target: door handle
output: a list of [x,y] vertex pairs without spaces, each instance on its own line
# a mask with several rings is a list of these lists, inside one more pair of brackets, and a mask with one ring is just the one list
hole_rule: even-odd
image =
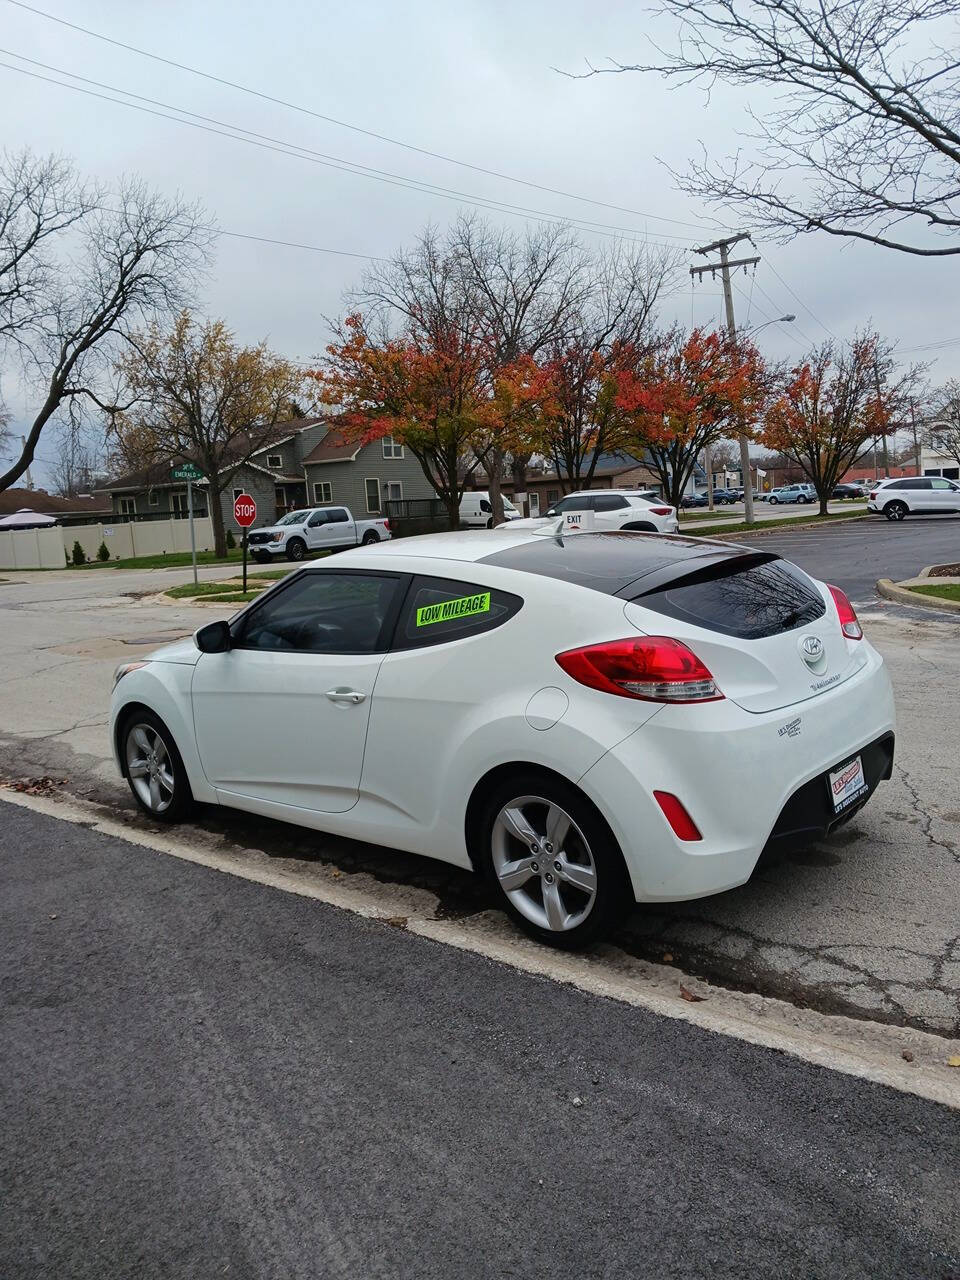
[[357,690],[342,688],[327,690],[325,696],[333,702],[352,704],[361,704],[366,698],[366,694]]

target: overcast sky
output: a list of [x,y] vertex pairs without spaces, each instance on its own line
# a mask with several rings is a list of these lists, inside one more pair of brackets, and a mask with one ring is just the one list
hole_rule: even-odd
[[[128,52],[1,1],[4,61],[64,80],[66,76],[16,60],[11,53],[326,155],[463,193],[453,198],[411,190],[205,132],[1,68],[4,146],[66,153],[88,174],[112,185],[122,173],[138,173],[158,188],[200,200],[225,230],[362,255],[386,255],[411,242],[429,220],[443,225],[474,197],[522,205],[551,216],[618,225],[634,236],[669,239],[688,248],[716,236],[717,219],[674,190],[661,159],[677,164],[704,146],[714,155],[730,154],[744,125],[741,96],[721,90],[707,106],[701,92],[633,74],[574,80],[556,73],[611,56],[628,61],[646,56],[650,21],[636,3],[592,4],[555,0],[471,0],[327,5],[286,0],[254,5],[246,0],[133,4],[128,0],[37,0],[44,11],[132,45],[377,133],[487,169],[635,211],[629,214],[526,187],[381,141]],[[737,322],[748,327],[793,311],[797,322],[766,327],[757,342],[773,358],[795,357],[830,331],[843,338],[869,322],[907,349],[960,332],[954,260],[928,261],[812,235],[784,247],[757,241],[763,260],[754,277],[737,277]],[[226,319],[244,342],[266,337],[282,354],[303,361],[322,349],[327,338],[323,316],[340,312],[342,292],[359,276],[364,260],[222,237],[201,308]],[[686,284],[664,306],[663,320],[714,324],[722,317],[719,284]],[[941,352],[932,376],[941,379],[960,371],[960,343]],[[522,227],[523,216],[491,211],[490,219]]]

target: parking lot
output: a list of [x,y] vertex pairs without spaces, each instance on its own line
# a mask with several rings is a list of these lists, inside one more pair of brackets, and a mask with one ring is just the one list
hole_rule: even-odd
[[[810,532],[771,531],[761,542],[844,589],[854,598],[869,636],[886,657],[898,697],[899,735],[896,775],[847,829],[779,866],[766,869],[741,889],[698,902],[637,910],[612,946],[598,954],[614,966],[620,953],[674,964],[723,984],[783,997],[810,1006],[955,1034],[960,1030],[960,813],[956,781],[960,724],[943,710],[960,682],[957,621],[947,615],[899,608],[877,600],[872,583],[878,576],[907,576],[927,563],[960,558],[960,519],[928,519],[892,526],[881,520],[837,525]],[[99,571],[19,575],[0,586],[0,678],[4,711],[0,734],[0,775],[9,780],[51,775],[75,792],[140,822],[110,760],[105,728],[112,668],[230,611],[155,601],[158,590],[189,578],[189,570],[137,572]],[[429,860],[210,808],[197,818],[196,833],[232,849],[260,851],[280,864],[329,866],[359,885],[386,885],[431,896],[437,915],[458,916],[466,927],[486,928],[489,904],[474,877]],[[743,803],[749,806],[751,780],[745,779]]]

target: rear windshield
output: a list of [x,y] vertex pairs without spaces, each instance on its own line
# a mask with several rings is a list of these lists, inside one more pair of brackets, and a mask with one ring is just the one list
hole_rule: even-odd
[[810,624],[824,615],[825,605],[822,596],[807,576],[795,566],[783,560],[769,560],[746,567],[741,563],[716,564],[648,594],[639,593],[631,597],[633,603],[684,622],[727,635],[747,639],[761,639]]

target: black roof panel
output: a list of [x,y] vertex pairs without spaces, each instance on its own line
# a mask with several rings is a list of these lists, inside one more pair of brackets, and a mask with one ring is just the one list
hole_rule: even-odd
[[641,577],[675,569],[684,575],[702,565],[752,554],[744,546],[676,535],[663,535],[634,531],[574,532],[561,541],[547,532],[533,534],[523,543],[484,557],[480,562],[562,580],[616,596]]

